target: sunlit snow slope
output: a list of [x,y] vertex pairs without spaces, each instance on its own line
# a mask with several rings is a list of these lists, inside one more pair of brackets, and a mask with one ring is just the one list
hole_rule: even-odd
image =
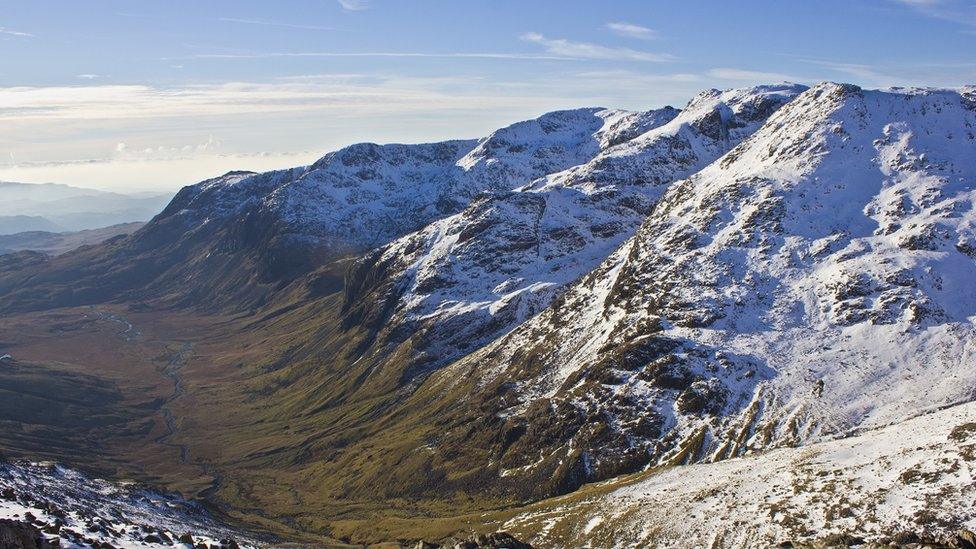
[[806,92],[775,113],[757,133],[701,172],[670,187],[636,235],[546,311],[437,376],[446,387],[472,376],[483,389],[470,397],[481,415],[491,408],[501,421],[485,421],[481,444],[500,445],[503,476],[563,474],[570,486],[649,464],[715,460],[763,447],[811,442],[822,435],[903,420],[936,407],[974,399],[976,281],[976,96],[973,89],[865,91],[849,85],[822,84]]

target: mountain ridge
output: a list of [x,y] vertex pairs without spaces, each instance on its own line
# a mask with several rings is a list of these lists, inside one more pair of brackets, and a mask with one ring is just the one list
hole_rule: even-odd
[[[357,144],[328,154],[309,166],[263,173],[233,172],[182,189],[161,213],[128,240],[115,243],[112,252],[94,251],[107,261],[78,256],[72,271],[91,274],[73,277],[73,284],[86,288],[82,291],[59,288],[48,292],[66,296],[65,304],[79,304],[135,290],[152,279],[158,282],[150,298],[179,303],[195,302],[203,297],[200,291],[188,297],[175,281],[195,276],[208,290],[203,302],[213,307],[230,307],[236,302],[252,307],[265,303],[270,294],[317,268],[364,251],[459,210],[482,191],[505,191],[520,183],[585,160],[599,151],[600,144],[618,138],[630,126],[643,124],[640,113],[591,108],[556,112],[500,129],[486,138],[417,145]],[[73,258],[69,255],[55,262],[46,277],[57,286],[57,271],[64,271]],[[0,287],[13,294],[21,278]],[[329,275],[333,285],[343,278],[340,271]],[[230,284],[218,278],[221,272],[234,280]],[[30,297],[16,307],[30,307]]]
[[[976,303],[960,281],[976,277],[976,264],[954,240],[972,238],[972,159],[976,141],[968,131],[976,122],[963,93],[937,90],[866,92],[852,86],[825,84],[811,89],[774,114],[760,131],[701,172],[673,186],[635,236],[551,308],[483,350],[436,375],[447,386],[472,375],[484,396],[477,401],[504,421],[479,421],[490,449],[502,431],[551,424],[552,452],[568,445],[576,465],[561,474],[597,480],[619,472],[620,463],[709,461],[772,445],[798,444],[838,429],[904,419],[927,408],[972,398],[974,388],[960,383],[974,358],[972,316]],[[791,271],[798,249],[809,249],[813,265],[826,254],[847,262],[865,252],[863,238],[917,266],[907,274],[900,268],[865,269],[872,281],[812,283],[813,303],[776,287],[785,275],[806,280],[802,261]],[[907,183],[915,186],[920,208],[876,208],[875,194],[886,181],[881,197]],[[905,117],[915,139],[883,141],[884,128],[895,128],[891,116]],[[508,470],[534,466],[537,448],[514,453]],[[880,237],[860,220],[862,207],[880,218]],[[920,382],[917,395],[895,381],[900,374]],[[887,217],[900,217],[905,226],[884,235]],[[813,329],[804,332],[808,317],[794,311],[795,302],[814,315]],[[841,217],[818,226],[808,211]],[[869,167],[851,173],[851,158],[858,158]],[[851,359],[867,361],[865,368],[844,370]],[[798,184],[805,182],[825,190],[811,195]],[[953,283],[927,273],[948,269]],[[942,143],[949,133],[962,136],[949,148]],[[546,434],[529,431],[521,436],[546,441]],[[917,325],[921,337],[897,335]],[[779,274],[764,274],[766,257]],[[470,431],[460,428],[455,437],[469,441]],[[826,354],[816,348],[826,343],[837,348]],[[877,149],[878,167],[865,151]],[[816,202],[819,196],[831,196],[830,206]],[[553,463],[541,460],[544,478]],[[810,248],[799,231],[811,231]],[[848,342],[856,333],[866,346]],[[834,165],[847,177],[834,178]],[[505,386],[507,399],[495,396]]]
[[[714,90],[698,95],[681,113],[669,108],[648,112],[650,119],[658,119],[609,147],[586,163],[543,177],[506,193],[496,193],[475,201],[464,212],[435,222],[419,232],[407,235],[368,255],[356,265],[357,277],[373,278],[377,284],[371,291],[384,295],[383,299],[365,299],[362,286],[344,297],[345,302],[385,302],[395,295],[399,304],[385,323],[395,343],[398,331],[436,342],[431,352],[436,356],[420,369],[429,369],[476,348],[545,308],[560,292],[561,287],[588,272],[634,231],[670,182],[697,171],[754,131],[771,112],[805,89],[799,86],[785,85],[718,92]],[[426,344],[416,341],[413,352],[425,353]],[[639,163],[654,169],[622,168]]]

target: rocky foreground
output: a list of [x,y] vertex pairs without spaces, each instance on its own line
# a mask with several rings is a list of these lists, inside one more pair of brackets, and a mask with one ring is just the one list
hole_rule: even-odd
[[0,548],[33,548],[42,549],[50,547],[106,549],[136,547],[143,548],[192,547],[198,549],[235,549],[258,546],[239,532],[220,524],[200,506],[174,495],[163,494],[146,488],[90,478],[72,470],[54,464],[24,463],[0,463]]
[[854,433],[832,440],[711,463],[673,467],[648,473],[592,495],[570,495],[524,513],[506,523],[503,527],[541,547],[821,547],[976,547],[976,445],[976,403],[967,403],[879,429]]

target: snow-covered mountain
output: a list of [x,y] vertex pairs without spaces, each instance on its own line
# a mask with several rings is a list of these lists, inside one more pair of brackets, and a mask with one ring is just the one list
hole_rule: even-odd
[[[869,92],[850,85],[822,84],[804,93],[771,116],[754,135],[697,174],[671,186],[635,235],[545,311],[494,343],[438,374],[435,382],[447,388],[474,376],[482,390],[466,397],[474,417],[483,419],[487,410],[502,421],[480,419],[486,432],[479,443],[501,451],[497,466],[502,476],[562,477],[567,488],[649,464],[716,460],[771,446],[803,444],[821,436],[900,421],[929,410],[973,399],[976,389],[971,367],[976,363],[976,291],[976,246],[976,92],[971,88],[960,90],[908,89]],[[453,436],[470,441],[472,429],[464,425]]]
[[635,232],[669,184],[703,168],[757,130],[771,114],[806,88],[794,84],[724,91],[710,90],[697,95],[680,113],[670,108],[618,117],[615,135],[602,139],[603,150],[587,162],[545,176],[507,192],[494,193],[478,198],[463,212],[433,223],[372,252],[358,264],[356,278],[372,281],[371,287],[351,287],[346,302],[396,303],[384,328],[388,346],[376,346],[374,353],[391,354],[390,345],[402,344],[407,335],[420,368],[430,369],[472,351],[544,309],[565,285],[591,270]]
[[[105,248],[67,255],[34,270],[35,260],[26,262],[31,267],[0,281],[0,308],[35,309],[49,306],[90,303],[103,299],[153,299],[220,306],[248,307],[265,302],[273,290],[335,260],[361,253],[459,211],[482,192],[509,190],[541,176],[588,161],[604,149],[659,121],[661,114],[588,108],[551,113],[503,128],[482,139],[414,145],[357,144],[326,155],[311,166],[264,173],[232,172],[182,189],[166,208],[140,231]],[[40,286],[46,286],[44,300],[34,300]],[[331,278],[341,282],[342,275],[336,271]]]
[[[235,363],[227,378],[209,379],[204,363],[189,369],[181,420],[188,448],[208,436],[208,418],[196,414],[200,402],[248,403],[221,418],[221,440],[247,442],[211,454],[213,471],[231,471],[216,497],[254,497],[256,502],[341,500],[358,511],[416,497],[429,510],[469,498],[477,513],[572,491],[587,483],[656,467],[681,467],[561,508],[584,525],[575,530],[547,514],[523,513],[508,526],[546,546],[605,538],[608,544],[650,544],[661,531],[680,541],[700,541],[715,521],[687,521],[668,530],[652,528],[661,517],[645,509],[668,494],[693,500],[669,506],[748,526],[748,536],[722,538],[746,544],[818,539],[802,530],[849,525],[820,499],[783,495],[798,484],[827,494],[826,474],[854,479],[848,497],[867,505],[889,495],[869,530],[880,540],[941,493],[960,506],[969,501],[964,467],[943,460],[970,460],[969,430],[976,392],[976,88],[868,90],[827,82],[809,89],[790,85],[703,92],[680,111],[670,108],[641,112],[590,109],[556,112],[500,130],[485,139],[421,145],[356,145],[327,155],[311,166],[261,174],[234,172],[184,189],[162,213],[137,233],[50,259],[26,253],[0,261],[0,312],[108,302],[166,316],[170,306],[225,319],[206,356]],[[910,490],[879,491],[891,473],[850,456],[851,444],[880,460],[903,460]],[[747,497],[776,499],[782,505],[731,511],[723,506]],[[794,529],[755,524],[777,509],[791,510]],[[934,533],[947,536],[950,523],[973,526],[971,513],[944,514]],[[740,484],[714,483],[708,475],[736,475]],[[924,417],[939,417],[938,428],[922,436]],[[925,448],[889,437],[918,437]]]
[[[162,212],[130,238],[112,243],[112,250],[96,250],[85,255],[68,255],[35,271],[0,281],[0,301],[15,302],[14,308],[39,308],[52,304],[78,304],[108,298],[164,299],[215,306],[249,306],[266,301],[271,291],[333,261],[360,254],[461,210],[483,192],[505,192],[545,175],[589,161],[600,152],[676,115],[675,109],[641,112],[589,108],[551,113],[498,130],[486,138],[417,145],[358,144],[328,154],[310,166],[264,173],[232,172],[182,189]],[[32,291],[21,292],[27,279],[32,287],[49,284],[44,302],[35,302]],[[329,275],[341,283],[341,272]]]
[[310,166],[261,174],[244,173],[208,181],[183,189],[163,214],[181,216],[193,230],[209,230],[209,224],[240,216],[250,208],[263,217],[281,225],[282,238],[295,239],[304,246],[325,246],[333,255],[365,251],[462,209],[472,198],[486,191],[505,191],[534,179],[587,161],[627,132],[657,120],[644,114],[593,108],[552,112],[536,119],[505,127],[480,140],[463,140],[417,145],[360,143],[328,154]]

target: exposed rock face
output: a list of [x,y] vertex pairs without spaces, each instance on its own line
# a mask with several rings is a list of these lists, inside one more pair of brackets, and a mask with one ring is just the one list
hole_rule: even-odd
[[506,532],[498,532],[500,533],[474,535],[466,539],[442,543],[418,542],[412,549],[533,549],[531,545],[520,541]]

